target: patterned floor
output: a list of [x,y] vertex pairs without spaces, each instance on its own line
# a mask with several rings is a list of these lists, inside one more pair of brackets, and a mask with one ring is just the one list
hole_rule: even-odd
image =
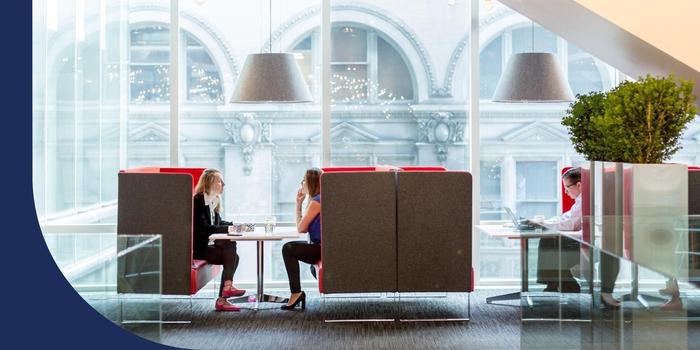
[[[623,312],[606,310],[596,303],[591,307],[591,295],[567,295],[564,299],[551,295],[542,295],[533,299],[535,307],[522,306],[516,301],[505,302],[497,306],[485,303],[486,297],[506,292],[494,290],[482,290],[471,294],[471,320],[467,322],[399,322],[327,323],[323,320],[346,318],[364,319],[369,318],[462,318],[468,315],[468,300],[466,294],[424,298],[402,295],[401,300],[388,297],[381,298],[377,295],[364,298],[322,298],[316,293],[309,293],[305,311],[283,311],[276,308],[256,311],[244,310],[239,313],[218,313],[213,310],[213,299],[182,299],[161,301],[160,306],[164,318],[170,320],[192,320],[190,324],[144,325],[123,325],[129,330],[160,343],[183,348],[208,349],[267,349],[272,348],[295,349],[600,349],[677,349],[698,348],[700,343],[700,322],[685,322],[676,319],[692,316],[692,312],[673,313],[643,310],[630,304]],[[689,302],[687,309],[695,310],[699,300]],[[551,321],[559,318],[580,320],[559,322]],[[147,308],[137,307],[141,311]]]

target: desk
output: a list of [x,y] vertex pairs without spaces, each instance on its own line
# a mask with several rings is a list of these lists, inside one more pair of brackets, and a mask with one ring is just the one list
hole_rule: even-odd
[[[263,227],[256,227],[254,232],[246,232],[241,236],[232,236],[225,233],[219,234],[213,234],[208,238],[212,241],[215,240],[246,241],[257,241],[257,287],[256,300],[253,309],[258,310],[261,302],[278,303],[286,303],[289,299],[277,296],[264,294],[263,286],[264,266],[264,241],[280,241],[284,239],[304,239],[307,234],[299,234],[294,227],[284,228],[276,228],[274,233],[270,234],[266,234]],[[248,296],[234,298],[233,302],[239,303],[248,301]]]
[[[515,230],[513,226],[506,226],[502,224],[493,224],[489,225],[477,225],[476,228],[488,235],[492,237],[512,239],[520,239],[521,243],[521,291],[507,294],[490,297],[486,299],[487,303],[492,303],[493,301],[518,300],[522,297],[522,292],[528,292],[528,256],[529,240],[535,238],[550,238],[554,237],[559,238],[563,232],[556,230],[550,230],[540,231],[536,230],[528,231],[521,231]],[[567,236],[581,234],[580,231],[572,232],[567,232]],[[527,300],[528,306],[532,306],[532,301],[528,296]]]

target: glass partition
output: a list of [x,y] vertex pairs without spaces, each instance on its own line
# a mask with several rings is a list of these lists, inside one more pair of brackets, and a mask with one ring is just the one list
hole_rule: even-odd
[[630,212],[631,215],[584,216],[583,221],[591,224],[581,232],[564,232],[565,236],[575,240],[581,244],[581,262],[577,277],[590,293],[590,333],[580,340],[601,347],[618,346],[636,348],[642,347],[687,348],[693,343],[693,322],[700,320],[700,271],[699,256],[700,215],[638,215]]
[[138,335],[154,341],[160,341],[163,317],[161,297],[161,235],[151,235],[79,234],[61,234],[45,234],[46,242],[59,268],[70,284],[84,300],[104,317],[117,325]]

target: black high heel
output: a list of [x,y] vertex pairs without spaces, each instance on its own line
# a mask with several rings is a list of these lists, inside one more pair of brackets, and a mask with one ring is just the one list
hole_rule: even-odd
[[292,310],[295,308],[297,304],[301,303],[301,309],[304,310],[305,308],[305,303],[306,295],[304,291],[302,291],[300,296],[297,299],[292,305],[284,305],[280,307],[283,310]]

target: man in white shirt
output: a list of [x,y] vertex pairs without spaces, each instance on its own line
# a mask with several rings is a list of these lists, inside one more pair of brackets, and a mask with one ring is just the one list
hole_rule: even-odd
[[[576,293],[580,292],[580,287],[569,270],[579,262],[579,243],[570,238],[561,236],[561,254],[560,256],[559,238],[542,238],[538,245],[537,282],[548,285],[544,291],[551,292],[561,292]],[[570,210],[559,216],[546,220],[547,226],[557,230],[575,231],[580,230],[582,225],[581,196],[581,169],[577,167],[569,170],[562,175],[562,183],[568,196],[576,201]],[[561,264],[559,260],[561,255]]]

